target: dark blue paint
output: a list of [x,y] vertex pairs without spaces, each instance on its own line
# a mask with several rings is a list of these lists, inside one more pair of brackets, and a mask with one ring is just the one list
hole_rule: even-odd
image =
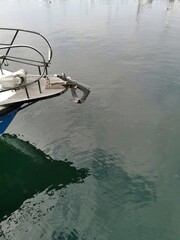
[[17,109],[16,109],[1,117],[0,118],[0,134],[4,133],[4,132],[7,128],[11,122],[13,120],[19,109],[18,107]]

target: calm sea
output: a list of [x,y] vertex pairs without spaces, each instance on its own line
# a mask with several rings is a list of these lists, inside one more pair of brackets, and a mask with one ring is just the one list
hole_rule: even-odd
[[19,113],[4,135],[0,139],[0,240],[157,240],[180,240],[180,90],[180,1],[176,0],[49,0],[0,0],[0,27],[8,27],[23,28],[40,32],[50,41],[54,53],[50,73],[65,73],[91,87],[91,94],[83,106],[72,103],[70,93],[60,97],[38,103]]

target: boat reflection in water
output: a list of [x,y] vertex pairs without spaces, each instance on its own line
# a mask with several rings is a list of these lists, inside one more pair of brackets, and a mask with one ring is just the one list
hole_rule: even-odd
[[82,183],[89,174],[87,169],[78,169],[71,164],[73,163],[66,161],[55,161],[40,150],[38,150],[32,145],[17,138],[17,137],[6,134],[1,137],[0,144],[0,153],[1,157],[0,164],[0,212],[1,228],[0,237],[7,237],[11,235],[11,231],[18,226],[18,222],[31,217],[31,222],[36,223],[44,216],[55,206],[57,199],[64,194],[62,190],[70,184]]
[[153,0],[138,0],[137,9],[137,16],[138,18],[144,9],[144,7],[147,7],[152,6],[153,2]]

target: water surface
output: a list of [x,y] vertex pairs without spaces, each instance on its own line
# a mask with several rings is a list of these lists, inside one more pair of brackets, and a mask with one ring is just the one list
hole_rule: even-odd
[[180,59],[180,1],[150,0],[139,1],[131,0],[42,0],[36,1],[0,0],[0,13],[1,26],[31,29],[45,35],[52,44],[54,54],[50,72],[55,73],[64,72],[83,83],[91,86],[91,94],[84,105],[76,105],[72,103],[70,94],[63,97],[41,102],[19,113],[0,142],[1,161],[0,176],[1,189],[0,212],[2,235],[0,239],[14,239],[93,240],[155,240],[176,240],[180,238],[179,223],[180,219],[179,194],[180,178],[179,148],[180,134],[180,115],[179,111],[180,93],[179,65]]

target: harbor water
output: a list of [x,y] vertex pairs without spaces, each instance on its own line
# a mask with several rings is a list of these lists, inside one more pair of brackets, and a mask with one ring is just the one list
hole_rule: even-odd
[[49,100],[41,101],[19,112],[5,133],[0,138],[0,240],[166,240],[180,240],[180,191],[180,66],[180,1],[175,0],[0,0],[0,27],[21,28],[36,31],[44,35],[52,45],[53,59],[49,70],[51,74],[63,72],[75,79],[91,87],[91,92],[86,102],[82,105],[74,104],[70,93]]

